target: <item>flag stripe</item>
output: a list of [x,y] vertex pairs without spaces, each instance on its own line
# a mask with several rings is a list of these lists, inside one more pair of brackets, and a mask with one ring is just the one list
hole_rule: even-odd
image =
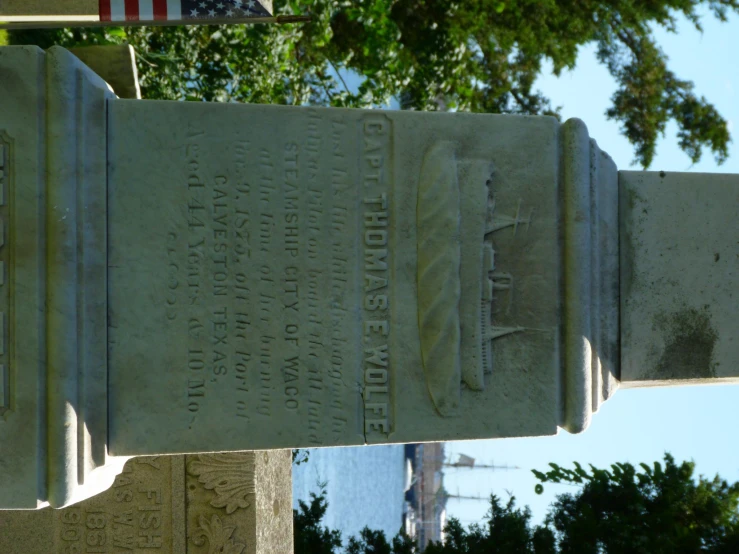
[[111,14],[111,21],[125,21],[126,19],[125,0],[110,0]]
[[111,9],[110,0],[100,0],[99,4],[100,18],[101,21],[111,21]]
[[168,11],[167,10],[167,0],[153,0],[153,4],[154,20],[166,20]]
[[182,20],[181,5],[181,0],[166,0],[167,6],[167,19],[172,20]]
[[138,0],[138,9],[139,7],[138,19],[142,21],[153,21],[154,17],[153,3],[152,0]]
[[99,0],[99,8],[100,20],[116,22],[129,21],[140,21],[144,22],[159,21],[205,20],[215,18],[232,17],[236,20],[252,17],[269,16],[268,12],[261,3],[254,0]]
[[139,0],[125,0],[125,19],[128,21],[139,21]]

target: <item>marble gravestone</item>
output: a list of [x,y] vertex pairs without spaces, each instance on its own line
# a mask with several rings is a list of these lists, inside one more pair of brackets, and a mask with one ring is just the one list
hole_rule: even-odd
[[577,119],[562,124],[548,117],[441,114],[131,100],[117,99],[99,77],[64,49],[0,48],[3,248],[0,448],[0,508],[62,507],[107,488],[128,456],[182,453],[552,435],[560,428],[581,433],[601,404],[620,386],[738,380],[737,305],[739,176],[620,172]]
[[141,97],[135,51],[131,45],[96,45],[73,48],[68,50],[107,82],[117,97],[124,98],[140,99]]

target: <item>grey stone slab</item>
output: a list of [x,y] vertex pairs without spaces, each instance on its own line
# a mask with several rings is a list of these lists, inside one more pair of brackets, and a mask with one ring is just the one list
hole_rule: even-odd
[[[109,137],[110,452],[117,455],[198,450],[206,435],[213,450],[229,450],[241,443],[255,447],[310,446],[555,434],[559,420],[557,343],[559,298],[557,227],[559,127],[554,119],[435,114],[118,100],[109,104]],[[491,372],[484,374],[482,352],[493,342]],[[486,246],[495,249],[494,267],[481,265]]]
[[0,113],[0,143],[3,153],[2,200],[3,233],[3,294],[3,323],[4,362],[2,372],[4,393],[0,450],[0,484],[6,508],[40,507],[39,498],[60,506],[109,487],[114,475],[95,470],[107,464],[107,387],[106,172],[106,99],[114,96],[105,82],[64,49],[54,47],[46,53],[34,47],[7,47],[0,49],[0,97],[9,107]]
[[138,75],[134,48],[130,45],[100,45],[71,48],[71,52],[109,84],[117,96],[121,98],[140,99],[141,95],[138,79]]
[[179,456],[142,457],[129,460],[108,491],[57,511],[49,507],[34,511],[0,511],[0,551],[4,554],[46,554],[56,552],[68,554],[129,552],[133,554],[156,552],[163,554],[203,554],[211,552],[226,552],[230,554],[292,554],[293,548],[292,511],[291,450],[276,450],[268,452],[240,452]]
[[[2,186],[2,243],[3,283],[0,289],[4,326],[2,340],[6,346],[2,356],[3,405],[0,416],[0,486],[4,507],[36,507],[45,494],[44,486],[39,481],[37,474],[45,470],[41,461],[45,451],[44,430],[39,422],[45,399],[39,398],[44,382],[44,335],[37,315],[43,306],[41,274],[43,266],[43,230],[36,222],[42,209],[46,166],[44,157],[46,137],[40,131],[45,126],[45,106],[43,89],[45,82],[45,54],[38,48],[0,49],[0,96],[6,106],[13,101],[13,110],[3,109],[0,124],[0,142],[3,153]],[[18,256],[22,252],[22,264],[11,264]],[[17,327],[23,328],[25,333],[14,332]],[[15,283],[12,296],[10,283]]]
[[622,221],[622,363],[621,386],[646,386],[664,384],[738,382],[739,375],[739,175],[694,174],[667,172],[620,172],[620,186]]
[[66,0],[62,2],[55,2],[51,0],[3,0],[0,4],[0,20],[7,22],[30,21],[75,21],[79,22],[86,21],[99,21],[99,0]]

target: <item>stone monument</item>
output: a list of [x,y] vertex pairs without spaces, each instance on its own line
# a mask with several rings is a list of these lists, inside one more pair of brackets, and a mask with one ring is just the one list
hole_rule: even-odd
[[173,554],[225,553],[230,554],[293,554],[293,528],[291,466],[293,457],[288,449],[271,451],[150,457],[139,457],[128,461],[109,490],[74,505],[57,511],[49,507],[36,511],[22,510],[0,511],[0,551],[4,554],[46,554],[53,552],[74,554],[119,552]]
[[620,172],[577,119],[562,123],[547,117],[441,114],[131,100],[117,99],[99,77],[64,49],[0,48],[0,131],[2,154],[3,285],[0,291],[3,331],[0,432],[0,507],[9,508],[62,507],[108,488],[127,457],[200,452],[553,435],[561,428],[581,433],[601,404],[621,386],[737,380],[739,352],[736,317],[739,176]]
[[141,95],[134,48],[130,45],[95,45],[73,48],[68,50],[107,82],[117,97],[122,98],[140,99]]

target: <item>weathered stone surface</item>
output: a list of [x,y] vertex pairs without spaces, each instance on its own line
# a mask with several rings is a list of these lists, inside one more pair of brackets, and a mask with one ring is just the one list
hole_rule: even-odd
[[121,98],[136,99],[141,97],[134,48],[130,45],[101,45],[99,46],[88,46],[70,49],[71,52],[109,84],[117,96]]
[[3,277],[0,292],[3,320],[3,359],[1,370],[4,392],[0,418],[0,503],[4,508],[36,508],[48,502],[58,507],[107,489],[124,461],[107,459],[107,386],[106,173],[107,99],[114,97],[107,84],[67,51],[56,47],[46,53],[35,47],[0,47],[0,148],[3,152],[2,187],[2,255]]
[[739,176],[733,175],[660,172],[620,172],[622,224],[622,386],[645,386],[684,382],[698,383],[737,382],[739,376]]
[[[0,308],[9,314],[0,368],[0,507],[63,507],[106,487],[126,456],[543,435],[584,430],[599,407],[622,383],[666,383],[711,372],[729,382],[737,377],[735,330],[730,311],[736,290],[736,178],[667,178],[619,173],[578,119],[562,124],[551,118],[117,100],[101,80],[65,50],[0,49],[0,92],[14,107],[0,112],[4,197],[0,217],[8,221],[0,256],[7,267],[7,289],[0,285]],[[712,250],[715,265],[705,275],[691,265],[699,244]],[[698,205],[702,212],[687,230],[674,230],[674,221]],[[706,199],[692,188],[710,180],[720,200]],[[671,263],[655,262],[657,252],[673,258]]]
[[211,450],[231,450],[242,444],[264,448],[554,434],[560,421],[558,337],[560,296],[557,208],[559,126],[554,119],[389,112],[116,100],[109,105],[109,134],[110,450],[115,455],[199,450],[206,436]]
[[227,552],[231,554],[292,554],[292,510],[291,453],[288,449],[267,452],[240,452],[183,456],[142,457],[129,460],[109,491],[60,510],[50,508],[34,511],[0,511],[0,550],[3,554],[94,553],[118,553],[203,554],[213,552]]
[[55,2],[51,0],[3,0],[0,4],[0,21],[14,22],[21,21],[99,21],[99,0],[65,0],[61,2]]

